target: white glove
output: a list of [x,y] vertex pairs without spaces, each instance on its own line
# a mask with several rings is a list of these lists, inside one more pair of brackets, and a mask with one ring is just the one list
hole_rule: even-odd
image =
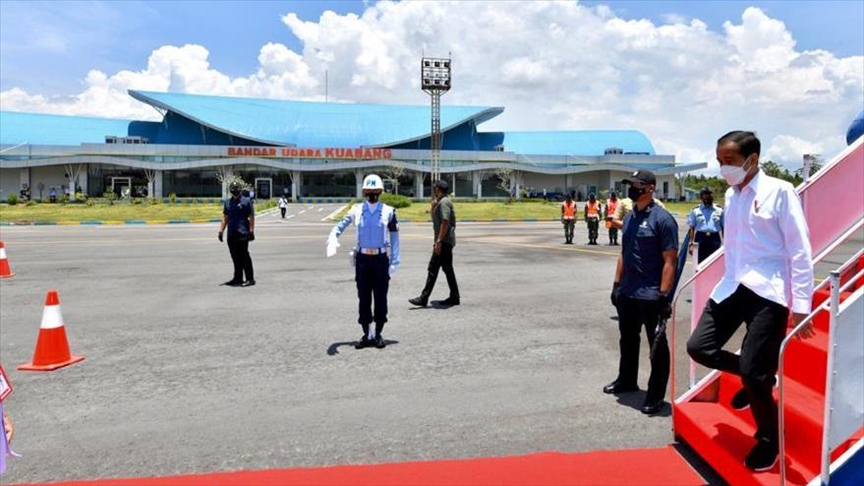
[[389,276],[393,277],[397,272],[398,268],[398,265],[392,265],[392,263],[389,267]]
[[332,233],[327,240],[326,255],[328,258],[333,256],[337,253],[337,249],[341,246],[338,242],[337,237]]

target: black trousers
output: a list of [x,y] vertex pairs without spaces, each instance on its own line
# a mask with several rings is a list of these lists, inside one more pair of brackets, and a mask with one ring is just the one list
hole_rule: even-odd
[[[376,325],[376,332],[380,333],[387,320],[388,307],[387,298],[389,287],[389,258],[387,253],[376,255],[357,254],[355,265],[355,280],[357,285],[359,301],[359,316],[358,323],[363,326],[364,332],[368,332],[368,326],[374,321]],[[374,316],[372,308],[373,299],[374,297]]]
[[281,217],[283,220],[285,217],[287,208],[283,207],[280,207]]
[[[656,328],[659,321],[659,302],[620,296],[617,304],[620,338],[619,342],[620,354],[618,381],[626,386],[637,384],[640,349],[641,329],[644,325],[649,346],[653,346],[656,338]],[[648,384],[647,399],[652,401],[661,400],[665,398],[670,371],[670,354],[668,344],[665,339],[659,342],[651,359],[651,371]]]
[[427,280],[424,288],[421,294],[422,299],[427,300],[432,292],[439,273],[439,269],[443,271],[446,277],[450,291],[449,298],[455,300],[460,300],[458,285],[453,267],[453,246],[449,244],[442,242],[440,255],[436,255],[433,250],[427,269]]
[[246,235],[228,233],[227,243],[234,267],[234,281],[242,281],[244,272],[247,281],[254,280],[253,264],[248,249],[249,241]]
[[608,228],[608,232],[610,243],[617,242],[618,234],[618,229],[614,227]]
[[[707,367],[720,370],[740,376],[750,398],[752,412],[757,428],[756,437],[778,443],[778,423],[777,406],[772,395],[778,364],[780,346],[785,336],[789,313],[789,308],[759,296],[743,285],[739,285],[735,292],[720,304],[709,299],[697,326],[687,343],[688,354],[697,362]],[[740,356],[722,349],[743,322],[747,327]]]
[[722,245],[721,239],[719,233],[713,233],[707,234],[704,232],[695,232],[695,242],[699,244],[698,251],[698,262],[701,262],[706,259],[712,254],[719,249]]

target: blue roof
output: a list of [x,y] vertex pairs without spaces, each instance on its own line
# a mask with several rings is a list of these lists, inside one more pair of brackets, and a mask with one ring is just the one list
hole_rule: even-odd
[[643,153],[655,156],[654,148],[648,138],[641,132],[634,130],[586,130],[584,131],[553,131],[505,132],[503,144],[505,151],[525,154],[598,156],[604,155],[606,148],[620,148],[625,153]]
[[[162,109],[174,112],[212,129],[246,139],[274,145],[294,145],[302,147],[327,146],[388,146],[429,137],[430,129],[430,107],[426,105],[396,105],[329,103],[195,95],[176,93],[161,93],[130,90],[129,94],[134,98]],[[471,121],[476,125],[503,113],[503,107],[441,106],[441,126],[442,132]]]
[[126,120],[86,117],[4,111],[0,111],[0,144],[5,145],[29,144],[42,145],[78,145],[82,143],[105,143],[105,135],[127,136],[130,121]]

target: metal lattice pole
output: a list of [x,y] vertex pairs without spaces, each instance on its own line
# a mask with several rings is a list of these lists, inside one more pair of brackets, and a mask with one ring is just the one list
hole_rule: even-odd
[[431,98],[431,125],[430,129],[431,153],[431,178],[433,183],[440,179],[440,165],[442,138],[440,116],[441,95],[449,91],[451,78],[451,59],[429,58],[424,57],[421,61],[421,86],[424,92],[428,93]]
[[440,162],[441,140],[440,113],[440,104],[441,92],[432,93],[431,100],[432,104],[431,127],[431,178],[433,183],[440,179]]

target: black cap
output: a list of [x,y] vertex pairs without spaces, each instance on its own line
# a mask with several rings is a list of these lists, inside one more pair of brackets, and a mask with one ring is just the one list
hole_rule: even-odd
[[712,190],[708,187],[703,187],[700,192],[700,196],[705,195],[711,195],[713,194]]
[[229,186],[229,191],[233,191],[241,189],[240,188],[239,184],[236,182],[232,182]]
[[656,185],[656,178],[653,172],[646,170],[638,170],[628,175],[630,176],[624,178],[621,182],[630,183],[640,183],[645,184]]
[[448,194],[449,192],[449,184],[444,180],[438,180],[437,182],[436,180],[434,187],[442,191],[443,193]]

